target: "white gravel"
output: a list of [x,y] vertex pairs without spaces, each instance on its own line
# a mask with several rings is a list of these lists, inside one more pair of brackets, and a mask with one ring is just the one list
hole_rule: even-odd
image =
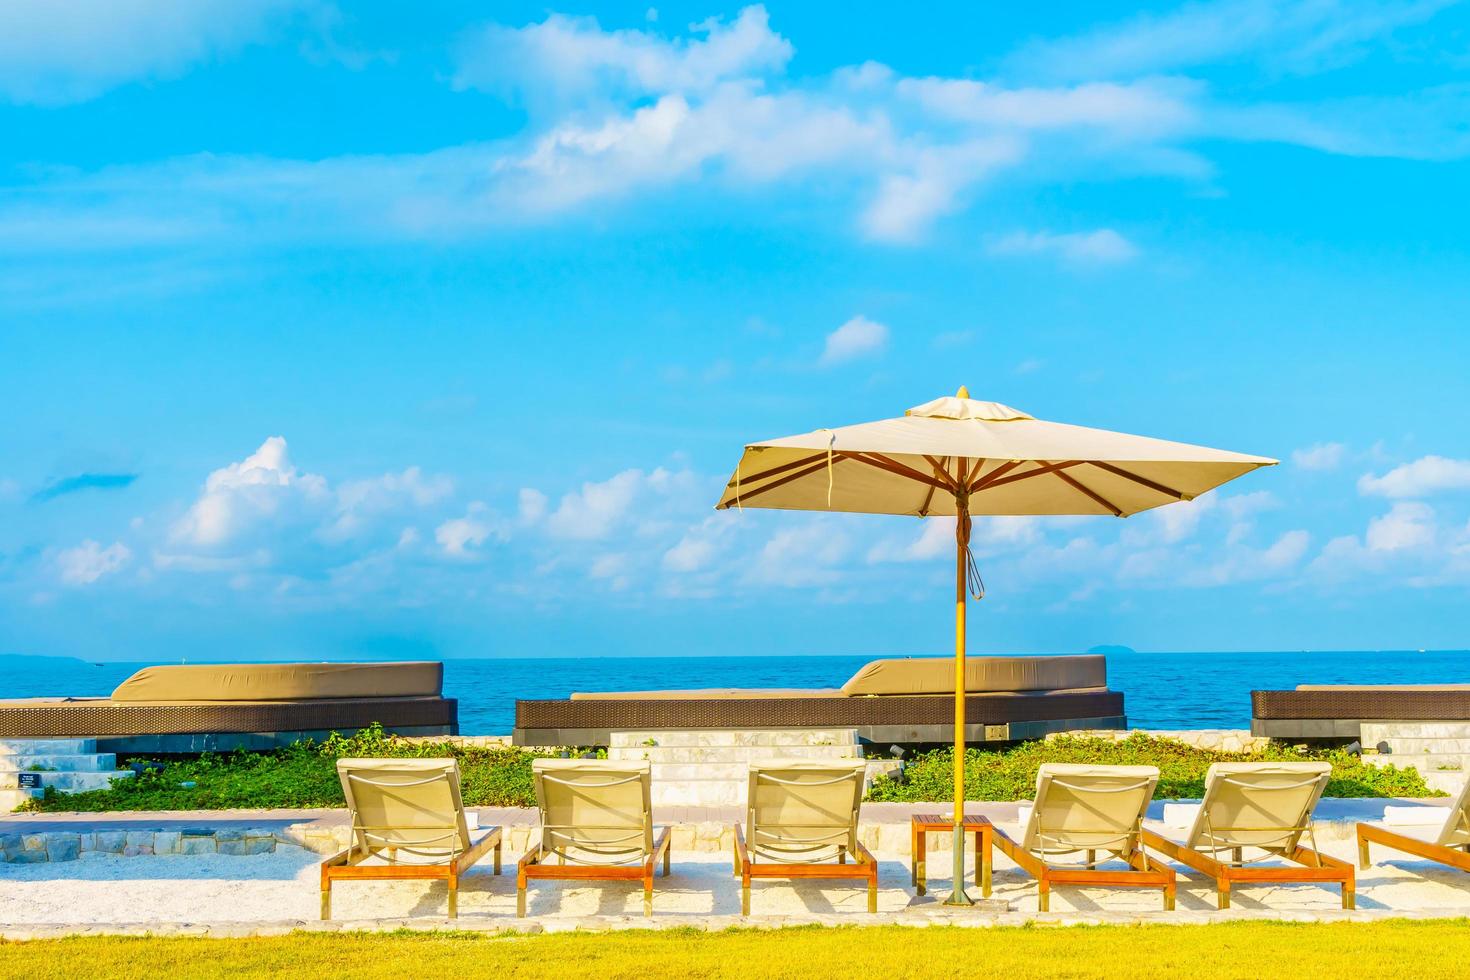
[[[244,857],[212,855],[194,856],[125,857],[91,853],[77,861],[52,864],[0,864],[0,924],[255,923],[318,919],[318,855],[286,846],[272,854]],[[1359,909],[1411,913],[1470,914],[1470,875],[1375,850],[1376,866],[1359,874]],[[712,853],[675,854],[673,877],[655,880],[655,916],[730,916],[739,912],[739,882],[732,877],[728,856]],[[444,884],[419,882],[347,882],[334,887],[334,918],[357,920],[381,918],[442,919],[447,909]],[[641,918],[641,887],[636,883],[591,884],[531,882],[531,918],[562,920],[608,916]],[[865,889],[849,882],[755,882],[751,910],[761,916],[851,915],[854,922],[864,921]],[[1234,894],[1235,915],[1277,913],[1288,917],[1335,912],[1340,908],[1337,889],[1305,885],[1239,887]],[[461,920],[509,919],[515,912],[514,858],[508,854],[504,875],[493,876],[488,858],[461,882]],[[1053,892],[1053,913],[1156,913],[1161,906],[1157,891],[1059,888]],[[880,912],[901,913],[913,900],[906,857],[881,854]],[[1000,857],[994,878],[995,894],[1023,913],[1036,910],[1036,884]],[[1212,882],[1180,872],[1177,918],[1217,917]],[[944,895],[948,852],[930,855],[931,894]],[[1323,849],[1346,860],[1355,858],[1352,841],[1323,842]]]

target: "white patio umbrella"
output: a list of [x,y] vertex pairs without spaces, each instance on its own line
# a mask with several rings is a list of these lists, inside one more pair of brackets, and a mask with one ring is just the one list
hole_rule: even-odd
[[971,399],[964,387],[953,397],[944,397],[908,410],[902,417],[829,429],[747,445],[716,508],[755,508],[956,517],[955,659],[954,888],[947,904],[971,904],[964,890],[963,858],[966,614],[967,587],[974,565],[968,549],[973,515],[1106,515],[1124,517],[1167,504],[1189,500],[1254,469],[1275,464],[1277,460],[1145,437],[1045,421],[999,403]]

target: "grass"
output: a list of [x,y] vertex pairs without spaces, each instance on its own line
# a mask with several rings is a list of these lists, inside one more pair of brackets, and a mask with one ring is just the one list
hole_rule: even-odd
[[[162,770],[141,772],[129,779],[116,781],[111,788],[67,794],[48,787],[43,797],[23,804],[22,809],[45,811],[117,811],[249,808],[293,808],[342,807],[345,803],[334,763],[342,757],[456,757],[460,764],[463,801],[471,806],[534,806],[531,760],[543,754],[515,748],[464,747],[450,743],[424,743],[393,737],[375,726],[348,738],[334,735],[322,743],[304,741],[274,752],[219,754],[171,758]],[[194,788],[182,788],[182,782],[194,782]]]
[[[1177,741],[1135,733],[1120,742],[1094,737],[1067,736],[995,750],[968,750],[965,754],[966,799],[980,801],[1009,801],[1033,798],[1038,766],[1045,762],[1146,765],[1158,766],[1161,776],[1155,796],[1161,799],[1200,798],[1204,791],[1204,777],[1211,762],[1320,759],[1331,762],[1333,773],[1325,795],[1331,797],[1425,797],[1446,795],[1429,789],[1417,769],[1367,766],[1361,757],[1339,750],[1298,751],[1286,746],[1273,746],[1260,753],[1225,753],[1196,748]],[[868,798],[875,801],[922,802],[952,799],[953,749],[942,749],[918,755],[907,763],[902,779],[878,777]]]
[[[334,762],[340,757],[454,757],[459,759],[464,803],[473,806],[534,806],[531,763],[540,753],[514,748],[481,748],[398,739],[375,727],[348,738],[333,736],[323,743],[304,742],[273,752],[173,758],[162,771],[144,771],[107,789],[65,794],[49,787],[42,798],[29,801],[21,808],[42,811],[164,811],[190,809],[339,807],[345,805]],[[969,800],[1002,801],[1029,799],[1033,794],[1038,766],[1045,761],[1156,765],[1161,770],[1158,799],[1202,797],[1205,771],[1212,762],[1269,759],[1327,759],[1334,769],[1326,795],[1336,797],[1425,797],[1445,794],[1429,790],[1417,770],[1370,767],[1360,757],[1336,750],[1301,753],[1281,746],[1254,755],[1214,752],[1136,733],[1120,742],[1092,737],[1068,737],[1025,743],[997,750],[971,750],[966,753],[966,787]],[[879,776],[868,795],[872,801],[933,802],[951,799],[952,750],[944,749],[917,755],[907,765],[902,780]]]
[[971,978],[979,975],[1018,978],[1156,978],[1187,975],[1198,980],[1230,978],[1411,975],[1429,980],[1461,976],[1470,953],[1470,929],[1465,921],[1390,921],[1318,924],[1252,922],[1182,925],[964,928],[849,927],[703,932],[686,929],[500,936],[469,933],[315,934],[229,939],[91,937],[0,944],[0,975],[38,979],[80,976],[198,978],[300,976],[379,978],[478,976],[518,978],[725,978],[747,980],[753,976],[810,980],[855,977]]

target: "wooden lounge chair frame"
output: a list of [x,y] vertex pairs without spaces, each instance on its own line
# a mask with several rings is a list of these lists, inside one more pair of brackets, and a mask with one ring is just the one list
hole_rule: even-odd
[[[1163,910],[1175,910],[1177,882],[1175,872],[1165,865],[1149,859],[1142,845],[1142,839],[1126,860],[1133,870],[1128,871],[1098,869],[1095,850],[1087,850],[1084,864],[1073,866],[1050,865],[1023,848],[999,828],[992,825],[990,841],[992,847],[999,850],[1034,878],[1038,883],[1038,911],[1049,912],[1049,896],[1052,885],[1076,885],[1080,886],[1158,888],[1163,891]],[[990,887],[982,887],[983,897],[990,897]],[[993,855],[988,862],[993,867]]]
[[[1213,827],[1207,810],[1201,813],[1205,839],[1217,843],[1203,850],[1170,839],[1150,830],[1143,830],[1144,841],[1156,851],[1214,879],[1219,909],[1229,909],[1232,887],[1237,884],[1260,883],[1336,883],[1340,885],[1342,908],[1355,909],[1355,874],[1352,864],[1319,852],[1315,838],[1312,815],[1317,799],[1314,795],[1307,810],[1304,824],[1292,826]],[[1268,787],[1248,786],[1259,792],[1285,791],[1306,789],[1318,783],[1325,787],[1327,773],[1289,783]],[[1265,852],[1262,860],[1275,857],[1291,862],[1294,866],[1253,866],[1244,854],[1246,846]],[[1241,846],[1235,842],[1234,834],[1274,834],[1275,840]],[[1215,777],[1226,783],[1242,784],[1227,772]],[[1305,833],[1311,842],[1311,847],[1302,846],[1299,839]],[[1230,858],[1222,861],[1218,856],[1227,852]]]
[[[1135,817],[1131,827],[1109,839],[1096,840],[1096,847],[1078,847],[1048,831],[1038,810],[1031,819],[1037,820],[1037,838],[1041,846],[1034,852],[1012,839],[1001,829],[992,825],[988,838],[989,847],[999,850],[1038,882],[1038,911],[1049,912],[1050,891],[1055,884],[1101,887],[1156,888],[1162,890],[1164,911],[1174,911],[1176,899],[1176,875],[1172,868],[1149,857],[1143,844],[1142,813]],[[1141,776],[1137,782],[1101,789],[1072,784],[1067,781],[1082,773],[1054,771],[1049,765],[1042,767],[1038,780],[1038,792],[1044,779],[1057,788],[1095,792],[1118,793],[1147,789],[1150,796],[1157,779],[1157,771],[1150,776]],[[1097,853],[1105,851],[1104,861],[1116,857],[1127,862],[1131,870],[1100,869]],[[1084,861],[1079,864],[1052,864],[1045,859],[1050,856],[1083,853]],[[993,868],[993,852],[985,862]],[[982,888],[983,896],[989,897],[989,888]],[[1047,847],[1047,841],[1055,841],[1057,846]]]
[[[1370,842],[1464,871],[1470,872],[1470,841],[1452,845],[1430,841],[1394,832],[1380,825],[1369,823],[1357,823],[1356,828],[1360,867],[1365,870],[1370,867]],[[1441,832],[1442,837],[1454,831],[1463,835],[1470,834],[1470,820],[1466,816],[1465,798],[1470,796],[1470,786],[1466,786],[1459,804],[1454,808],[1454,817],[1446,816],[1447,825]]]
[[[867,886],[867,912],[877,913],[878,864],[871,852],[856,838],[856,808],[854,815],[846,836],[849,843],[829,843],[833,833],[829,830],[810,839],[789,839],[783,849],[785,861],[758,860],[752,857],[752,849],[741,824],[734,824],[734,875],[741,880],[741,916],[750,915],[751,881],[755,878],[790,879],[833,879],[865,881]],[[752,802],[758,781],[802,785],[772,773],[781,771],[778,764],[764,767],[751,766],[750,790]],[[861,768],[816,784],[808,782],[804,785],[831,785],[856,779],[859,794],[863,778]],[[829,863],[828,849],[835,849],[836,864]],[[848,864],[849,853],[855,862]]]
[[[459,878],[493,848],[495,875],[501,874],[502,828],[495,825],[470,834],[467,848],[459,848],[461,829],[458,824],[444,828],[419,828],[427,833],[422,839],[406,842],[396,838],[390,843],[384,840],[383,834],[396,828],[361,825],[355,807],[352,811],[353,844],[328,858],[320,866],[321,920],[330,920],[333,882],[355,880],[445,880],[448,891],[448,918],[457,918]],[[445,861],[430,863],[397,863],[399,851],[420,855],[419,847],[431,848],[435,854],[447,841],[449,846]],[[447,774],[431,774],[422,779],[424,783],[446,778],[454,778],[454,796],[461,813],[463,805],[458,803],[458,765]],[[361,864],[374,855],[386,856],[388,864]],[[351,780],[372,785],[400,785],[404,784],[377,784],[369,778],[353,774]],[[374,840],[382,842],[379,848],[370,847]]]
[[[662,858],[662,874],[666,879],[672,871],[669,844],[670,828],[652,827],[652,847],[645,853],[642,842],[646,830],[632,831],[619,840],[579,838],[578,832],[602,828],[542,824],[543,839],[534,843],[531,848],[517,863],[517,917],[525,917],[527,913],[527,888],[531,879],[552,880],[641,881],[643,885],[643,914],[651,918],[655,867]],[[605,857],[607,861],[591,861],[567,853],[566,848],[550,848],[545,845],[545,831],[567,840],[576,850]],[[645,771],[617,776],[595,786],[600,788],[647,780],[649,772]],[[567,782],[545,772],[536,772],[537,779],[555,782]],[[636,837],[639,843],[632,846],[617,846]]]

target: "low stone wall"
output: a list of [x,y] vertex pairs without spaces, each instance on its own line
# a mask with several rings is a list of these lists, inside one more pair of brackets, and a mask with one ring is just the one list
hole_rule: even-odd
[[1070,736],[1100,738],[1115,742],[1122,741],[1134,733],[1156,738],[1172,740],[1200,749],[1233,753],[1262,751],[1272,742],[1270,738],[1251,735],[1249,730],[1220,729],[1173,730],[1088,730],[1049,734],[1047,740]]

